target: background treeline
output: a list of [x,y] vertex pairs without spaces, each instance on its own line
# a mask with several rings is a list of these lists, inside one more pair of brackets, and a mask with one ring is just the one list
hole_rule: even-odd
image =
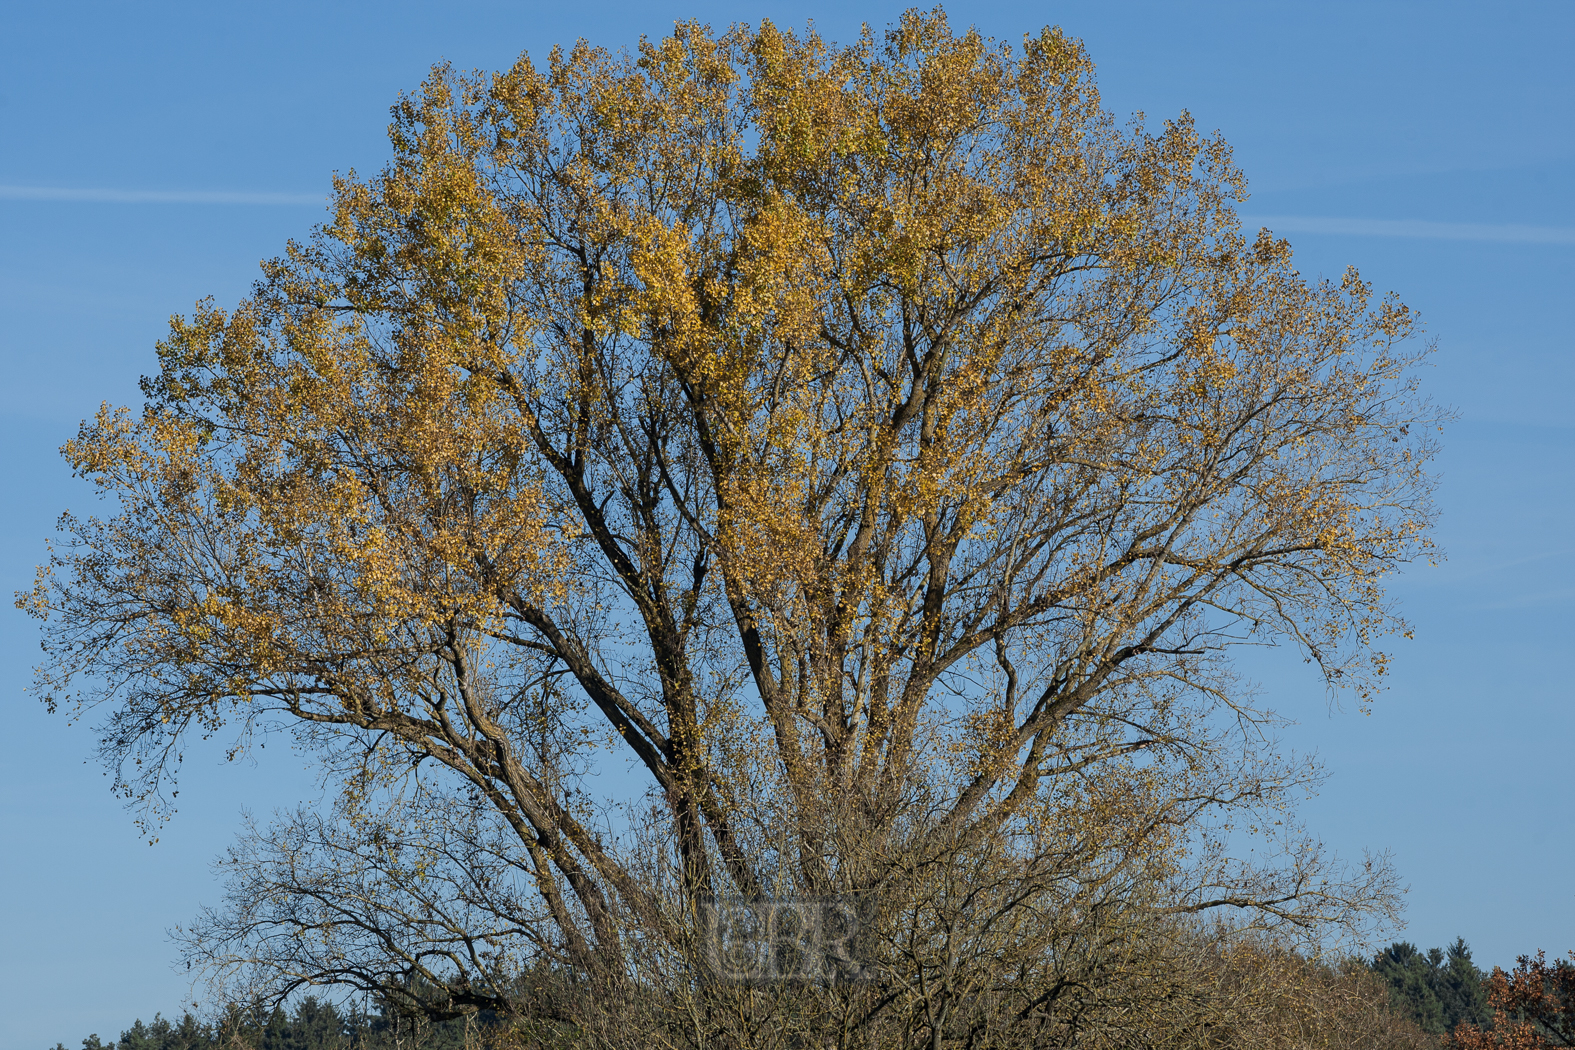
[[1409,942],[1396,942],[1375,956],[1367,966],[1388,984],[1394,1008],[1426,1032],[1436,1034],[1452,1033],[1461,1022],[1485,1027],[1492,1022],[1493,1011],[1488,1002],[1487,975],[1472,962],[1469,946],[1458,937],[1448,949],[1431,948],[1425,953]]
[[[370,1010],[336,1004],[308,996],[287,1009],[232,1009],[219,1020],[203,1021],[187,1012],[177,1023],[156,1015],[150,1024],[139,1020],[114,1041],[105,1042],[95,1034],[82,1041],[83,1050],[208,1050],[213,1047],[245,1050],[453,1050],[497,1044],[502,1033],[494,1017],[486,1014],[434,1023],[408,1017],[386,1008]],[[1474,965],[1468,944],[1459,938],[1449,948],[1423,950],[1407,942],[1396,942],[1372,958],[1332,967],[1318,967],[1326,994],[1340,994],[1338,989],[1387,989],[1396,1035],[1405,1030],[1435,1038],[1415,1041],[1413,1045],[1439,1044],[1462,1024],[1492,1040],[1495,1028],[1495,1004],[1490,999],[1494,978]],[[1568,963],[1554,964],[1562,974]],[[1555,1038],[1547,1045],[1563,1045]]]
[[[304,1050],[456,1050],[477,1044],[480,1030],[496,1025],[491,1015],[432,1022],[387,1010],[367,1011],[306,996],[289,1009],[251,1010],[236,1008],[217,1021],[203,1021],[188,1011],[177,1023],[156,1014],[150,1024],[139,1019],[116,1040],[104,1041],[95,1033],[82,1041],[83,1050]],[[67,1050],[61,1043],[54,1050]]]

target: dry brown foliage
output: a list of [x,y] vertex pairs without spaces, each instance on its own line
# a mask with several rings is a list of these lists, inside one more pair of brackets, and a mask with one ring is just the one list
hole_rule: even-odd
[[1489,1004],[1495,1011],[1494,1021],[1486,1031],[1471,1025],[1460,1025],[1453,1034],[1451,1045],[1462,1050],[1549,1050],[1553,1048],[1575,1046],[1575,951],[1568,959],[1548,963],[1540,950],[1535,957],[1520,956],[1515,969],[1507,974],[1496,966],[1488,982]]

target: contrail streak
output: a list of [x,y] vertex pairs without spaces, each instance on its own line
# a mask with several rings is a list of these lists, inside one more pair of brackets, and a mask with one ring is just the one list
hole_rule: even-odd
[[265,205],[323,205],[327,199],[326,195],[258,192],[129,190],[100,188],[70,188],[0,185],[0,199],[88,203]]
[[1272,215],[1242,215],[1242,223],[1248,228],[1266,226],[1278,233],[1302,233],[1518,243],[1575,244],[1575,228],[1508,224],[1450,223],[1413,220],[1394,220]]
[[[1516,243],[1575,244],[1575,228],[1511,224],[1451,223],[1444,222],[1279,215],[1242,215],[1242,223],[1249,228],[1265,225],[1275,232]],[[268,205],[304,206],[325,204],[327,195],[260,192],[131,190],[104,188],[72,188],[0,185],[0,200],[18,200],[93,203]]]

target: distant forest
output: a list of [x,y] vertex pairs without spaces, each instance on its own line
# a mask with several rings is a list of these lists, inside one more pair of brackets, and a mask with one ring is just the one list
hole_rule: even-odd
[[[150,1024],[139,1019],[116,1040],[105,1041],[96,1033],[82,1040],[82,1050],[290,1050],[461,1050],[476,1043],[471,1036],[479,1029],[493,1026],[495,1020],[487,1015],[432,1023],[383,1011],[367,1012],[307,996],[295,1003],[292,1010],[250,1011],[235,1009],[218,1021],[202,1021],[188,1011],[177,1023],[156,1014]],[[63,1044],[56,1044],[55,1050],[68,1050]]]
[[[82,1050],[380,1050],[454,1050],[484,1044],[497,1022],[487,1014],[432,1024],[400,1016],[388,1010],[367,1011],[344,1007],[309,996],[297,1001],[291,1009],[253,1010],[234,1009],[220,1020],[204,1021],[188,1013],[175,1023],[156,1014],[149,1024],[139,1019],[112,1042],[93,1034],[82,1040]],[[1496,1014],[1488,999],[1493,979],[1473,963],[1467,942],[1458,938],[1451,947],[1423,950],[1407,942],[1396,942],[1361,964],[1388,985],[1393,1011],[1427,1033],[1445,1038],[1463,1023],[1492,1031]],[[1554,1038],[1547,1045],[1567,1045],[1553,1032],[1544,1033]],[[62,1043],[53,1050],[68,1050]]]

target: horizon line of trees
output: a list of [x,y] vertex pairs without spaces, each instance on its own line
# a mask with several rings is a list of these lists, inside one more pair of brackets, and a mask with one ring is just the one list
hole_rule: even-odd
[[[1388,990],[1388,1011],[1415,1035],[1433,1038],[1414,1042],[1467,1050],[1533,1050],[1575,1046],[1575,955],[1548,964],[1543,954],[1519,957],[1517,968],[1507,973],[1498,966],[1486,973],[1474,963],[1468,943],[1459,936],[1449,947],[1423,950],[1408,941],[1396,941],[1370,958],[1350,960],[1344,965],[1309,964],[1333,987],[1343,986],[1347,993],[1375,983]],[[438,1022],[408,1016],[386,1002],[372,1009],[306,995],[287,1011],[283,1005],[230,1006],[223,1015],[206,1021],[187,1011],[175,1022],[156,1014],[149,1024],[139,1019],[116,1040],[105,1042],[95,1033],[82,1040],[82,1050],[386,1050],[468,1050],[472,1047],[569,1045],[562,1032],[521,1033],[508,1029],[489,1011]],[[61,1042],[53,1050],[67,1050]]]
[[[222,1015],[204,1020],[187,1009],[177,1022],[156,1013],[150,1023],[139,1018],[115,1040],[105,1042],[95,1033],[82,1040],[82,1050],[207,1050],[224,1047],[239,1050],[401,1050],[408,1047],[424,1050],[459,1050],[470,1045],[467,1035],[496,1023],[491,1013],[436,1022],[406,1015],[383,1004],[373,1009],[305,995],[288,1010],[283,1005],[246,1007],[232,1004]],[[64,1043],[56,1043],[55,1050],[66,1050]]]

